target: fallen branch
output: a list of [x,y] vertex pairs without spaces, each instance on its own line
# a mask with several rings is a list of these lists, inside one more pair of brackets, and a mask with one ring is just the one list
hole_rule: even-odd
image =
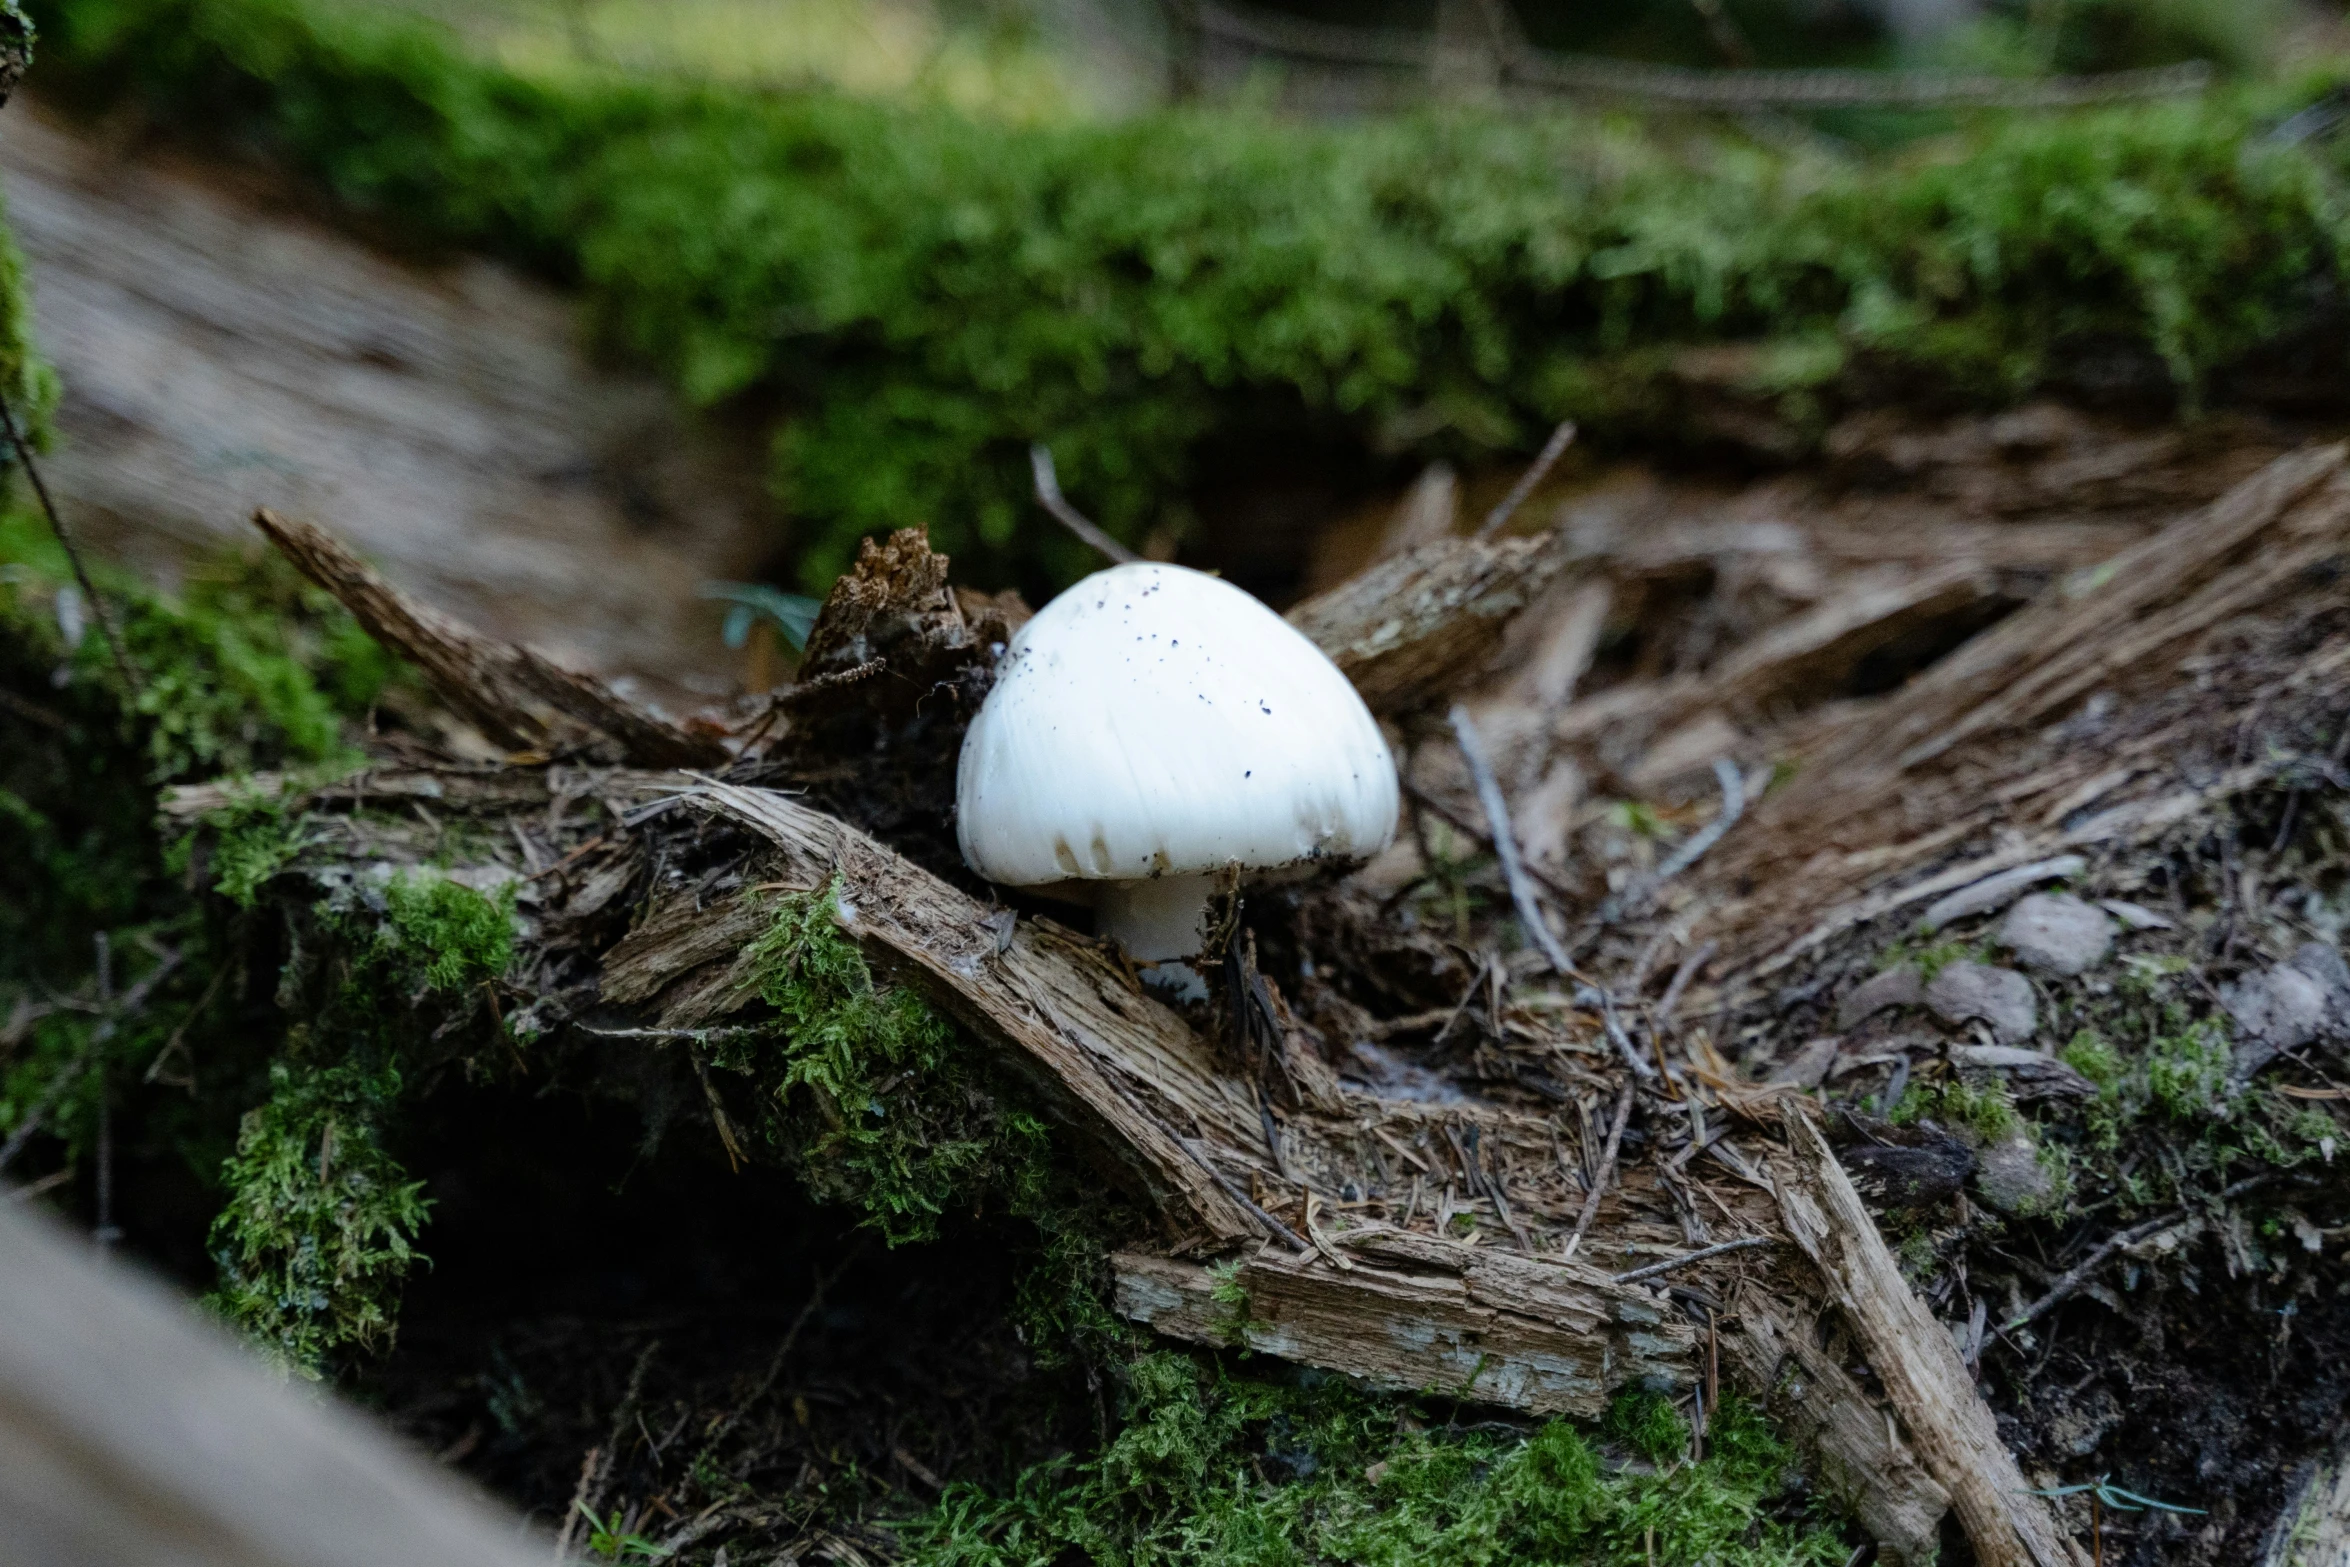
[[1503,528],[1528,496],[1540,485],[1575,438],[1578,426],[1568,419],[1556,427],[1533,462],[1503,499],[1493,507],[1472,537],[1477,540],[1489,539]]
[[1611,1283],[1628,1284],[1660,1276],[1698,1262],[1741,1251],[1780,1243],[1777,1237],[1749,1236],[1701,1248],[1683,1255],[1614,1276]]
[[1849,1179],[1806,1114],[1788,1105],[1781,1114],[1792,1152],[1792,1177],[1780,1184],[1780,1208],[1790,1234],[1818,1268],[1832,1299],[1843,1312],[1931,1473],[1948,1491],[1981,1567],[2078,1567],[2082,1559],[2040,1499],[2030,1494],[1949,1334],[1912,1292]]
[[594,676],[563,669],[524,647],[481,637],[459,622],[403,594],[325,530],[305,522],[281,518],[265,508],[255,512],[253,522],[305,576],[339,600],[371,636],[415,664],[443,699],[494,743],[515,750],[553,748],[581,738],[562,721],[616,743],[626,761],[648,766],[712,766],[730,759],[716,738],[691,734],[624,699]]

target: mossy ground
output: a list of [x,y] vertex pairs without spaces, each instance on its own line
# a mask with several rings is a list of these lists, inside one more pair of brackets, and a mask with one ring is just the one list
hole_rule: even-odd
[[1122,1567],[1188,1563],[1264,1567],[1337,1561],[1372,1567],[1466,1567],[1535,1562],[1634,1567],[1652,1561],[1721,1563],[1726,1567],[1822,1567],[1845,1560],[1850,1548],[1810,1514],[1792,1483],[1791,1457],[1752,1410],[1730,1399],[1715,1413],[1706,1457],[1690,1462],[1688,1426],[1654,1395],[1628,1394],[1612,1411],[1602,1436],[1560,1421],[1525,1426],[1447,1423],[1415,1401],[1369,1397],[1315,1372],[1257,1373],[1186,1355],[1153,1352],[1125,1366],[1123,1427],[1097,1456],[1033,1468],[1005,1493],[954,1486],[932,1511],[901,1526],[910,1561],[929,1567],[1002,1567],[1075,1558]]
[[[52,0],[42,7],[50,90],[274,156],[407,241],[493,248],[579,285],[607,341],[664,366],[690,399],[771,407],[775,492],[792,515],[801,584],[821,590],[868,534],[923,521],[967,581],[1045,587],[1091,562],[1029,502],[1028,445],[1051,442],[1067,491],[1121,537],[1178,539],[1204,523],[1192,497],[1273,449],[1316,449],[1358,472],[1531,448],[1559,417],[1578,418],[1590,443],[1705,444],[1699,409],[1725,397],[1805,450],[1845,408],[1899,398],[1994,404],[2057,388],[2090,361],[2158,404],[2194,407],[2251,351],[2324,326],[2350,261],[2336,147],[2322,138],[2286,145],[2265,132],[2325,87],[2321,79],[2069,116],[1969,116],[1931,144],[1879,157],[1829,157],[1746,141],[1735,130],[1571,113],[1446,112],[1346,124],[1303,124],[1226,108],[1158,111],[1123,123],[1020,125],[849,97],[499,68],[392,10],[299,0]],[[1701,374],[1686,349],[1736,347]]]

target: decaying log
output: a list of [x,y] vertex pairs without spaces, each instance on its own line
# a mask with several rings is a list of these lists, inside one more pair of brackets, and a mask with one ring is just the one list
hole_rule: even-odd
[[1558,534],[1485,540],[1453,539],[1420,546],[1384,560],[1350,580],[1293,608],[1287,618],[1345,672],[1374,712],[1395,712],[1444,697],[1492,656],[1510,619],[1541,595],[1567,564],[1566,543]]
[[[1774,1237],[1778,1222],[1760,1165],[1688,1100],[1654,1104],[1649,1147],[1680,1148],[1591,1192],[1567,1169],[1553,1117],[1488,1104],[1422,1104],[1325,1089],[1279,1114],[1100,943],[978,900],[855,827],[784,792],[688,772],[514,766],[450,771],[387,768],[325,786],[295,808],[435,798],[445,810],[467,802],[514,826],[482,840],[546,859],[519,824],[547,820],[559,799],[598,799],[618,827],[527,873],[550,878],[532,897],[538,930],[580,929],[630,878],[668,817],[697,814],[744,828],[765,843],[741,874],[757,887],[706,900],[684,883],[654,901],[599,959],[591,1031],[615,1042],[701,1029],[745,1005],[753,989],[741,954],[769,922],[764,893],[835,889],[835,919],[880,972],[920,989],[1025,1081],[1080,1144],[1157,1210],[1165,1253],[1119,1255],[1119,1309],[1179,1339],[1240,1342],[1396,1389],[1435,1389],[1527,1411],[1594,1415],[1626,1384],[1687,1387],[1697,1380],[1696,1332],[1672,1292],[1737,1303],[1715,1325],[1733,1374],[1785,1402],[1788,1357],[1806,1380],[1795,1425],[1828,1458],[1866,1523],[1898,1554],[1930,1535],[1944,1495],[1886,1439],[1887,1415],[1851,1377],[1784,1342],[1821,1310],[1808,1269],[1764,1264],[1765,1250],[1709,1243]],[[520,654],[405,601],[312,531],[278,523],[275,536],[388,642],[432,671],[453,700],[526,738]],[[967,648],[973,633],[934,556],[907,535],[869,550],[816,657],[852,666]],[[321,856],[365,863],[426,857],[440,832],[367,812],[325,814],[312,840]],[[1393,1224],[1332,1206],[1361,1190],[1395,1206],[1399,1173],[1412,1193]],[[1203,1258],[1234,1255],[1248,1313],[1237,1319]],[[185,820],[228,801],[221,789],[179,790],[167,808]],[[1732,1232],[1708,1234],[1689,1197],[1695,1184]],[[509,857],[494,847],[497,864],[449,871],[479,883],[498,880]],[[1587,1208],[1596,1218],[1571,1261],[1567,1238]],[[1707,1185],[1689,1166],[1702,1152],[1718,1179]]]
[[1782,1118],[1790,1144],[1790,1179],[1781,1185],[1780,1204],[1787,1230],[1819,1269],[1831,1296],[1858,1338],[1926,1467],[1946,1491],[1983,1567],[2075,1567],[2085,1561],[2029,1486],[1999,1438],[1994,1418],[1978,1393],[1950,1335],[1911,1290],[1859,1196],[1807,1114],[1789,1106]]
[[7,1533],[2,1556],[25,1567],[416,1567],[539,1567],[548,1551],[470,1489],[356,1416],[285,1383],[163,1288],[94,1259],[87,1242],[73,1242],[13,1205],[0,1203],[0,1511]]
[[[1400,1391],[1428,1390],[1537,1413],[1597,1417],[1624,1385],[1685,1389],[1693,1373],[1694,1332],[1688,1322],[1644,1292],[1610,1283],[1607,1276],[1580,1264],[1539,1259],[1372,1226],[1336,1238],[1341,1267],[1317,1250],[1299,1256],[1267,1245],[1223,1278],[1204,1267],[1131,1252],[1114,1257],[1119,1312],[1170,1337],[1211,1345],[1238,1344],[1301,1364],[1340,1370],[1373,1386]],[[1216,1299],[1220,1287],[1237,1287],[1246,1304]]]
[[407,597],[323,529],[307,522],[280,518],[265,508],[254,513],[254,523],[305,576],[340,600],[370,634],[414,660],[440,696],[496,743],[512,749],[552,749],[580,738],[563,721],[616,743],[625,761],[651,766],[708,766],[727,760],[727,751],[715,738],[692,735],[619,696],[597,677],[560,668],[527,648],[480,637],[451,618]]

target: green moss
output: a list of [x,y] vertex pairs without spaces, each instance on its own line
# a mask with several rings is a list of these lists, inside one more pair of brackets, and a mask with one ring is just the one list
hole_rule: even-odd
[[1909,1125],[1930,1118],[1971,1137],[1978,1144],[1998,1143],[2014,1135],[2023,1125],[2003,1084],[1994,1078],[1977,1081],[1954,1077],[1932,1085],[1912,1083],[1888,1117],[1897,1125]]
[[2076,1032],[2060,1053],[2061,1060],[2102,1091],[2113,1087],[2121,1081],[2124,1071],[2123,1059],[2096,1029],[2084,1028]]
[[1611,1406],[1604,1425],[1607,1432],[1655,1464],[1670,1464],[1689,1449],[1690,1429],[1670,1400],[1654,1392],[1634,1391],[1619,1397]]
[[925,1567],[994,1567],[1069,1559],[1131,1567],[1178,1563],[1475,1567],[1538,1561],[1632,1567],[1650,1560],[1761,1567],[1841,1563],[1848,1550],[1783,1494],[1790,1456],[1755,1411],[1730,1398],[1714,1413],[1704,1462],[1682,1464],[1688,1434],[1667,1404],[1636,1394],[1624,1428],[1652,1441],[1670,1469],[1612,1468],[1584,1434],[1560,1420],[1517,1433],[1431,1429],[1409,1405],[1356,1392],[1334,1378],[1306,1371],[1286,1381],[1239,1376],[1176,1354],[1139,1356],[1126,1370],[1122,1428],[1096,1459],[1039,1466],[1002,1495],[968,1485],[951,1487],[933,1511],[901,1526],[909,1561]]
[[1107,1308],[1106,1238],[1131,1225],[1132,1215],[1056,1152],[1052,1130],[1018,1085],[923,999],[904,987],[877,982],[861,952],[838,928],[838,883],[819,891],[778,897],[767,930],[745,950],[750,982],[777,1018],[773,1030],[753,1037],[728,1036],[711,1046],[708,1063],[751,1080],[759,1112],[751,1130],[764,1148],[793,1166],[816,1195],[855,1207],[892,1244],[931,1240],[949,1211],[1009,1213],[1035,1227],[1038,1250],[1019,1282],[1016,1311],[1032,1351],[1049,1364],[1071,1350],[1125,1343],[1132,1334]]
[[288,1368],[313,1377],[337,1351],[382,1348],[391,1337],[400,1287],[418,1255],[414,1244],[428,1213],[421,1182],[410,1181],[383,1145],[384,1125],[398,1099],[400,1076],[389,1064],[371,1070],[351,1061],[313,1070],[282,1061],[272,1065],[270,1099],[245,1117],[236,1150],[223,1171],[229,1196],[211,1231],[220,1280],[209,1302]]
[[424,986],[441,991],[455,991],[502,976],[512,958],[515,885],[509,883],[495,900],[447,877],[420,872],[410,872],[394,877],[385,888],[388,929],[381,938],[394,946]]
[[2150,1043],[2144,1058],[2147,1089],[2154,1103],[2174,1118],[2190,1120],[2226,1115],[2230,1098],[2231,1041],[2225,1020],[2215,1015],[2201,1019],[2168,1033],[2157,1035]]
[[[1027,444],[1051,440],[1069,493],[1124,538],[1191,524],[1182,496],[1221,444],[1272,428],[1364,457],[1527,450],[1557,417],[1575,416],[1596,442],[1673,437],[1698,397],[1736,396],[1806,440],[1840,412],[1845,377],[1997,402],[2061,383],[2083,344],[2139,350],[2189,403],[2214,368],[2303,324],[2349,271],[2332,144],[2274,145],[2261,132],[2288,95],[2250,90],[2073,115],[1973,116],[1946,143],[1900,157],[1836,162],[1759,146],[1728,131],[1650,133],[1622,117],[1462,111],[1317,126],[1214,107],[1088,125],[979,123],[940,107],[501,66],[391,10],[302,0],[53,0],[43,8],[51,92],[118,106],[279,157],[411,238],[499,249],[581,285],[607,339],[662,364],[689,398],[789,408],[773,427],[775,489],[792,511],[805,583],[819,588],[847,563],[859,535],[921,520],[967,572],[1044,579],[1092,564],[1028,500]],[[1741,346],[1742,370],[1690,371],[1688,347]]]

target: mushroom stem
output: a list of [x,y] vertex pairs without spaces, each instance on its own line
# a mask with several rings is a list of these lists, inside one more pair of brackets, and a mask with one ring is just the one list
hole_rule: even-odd
[[1194,956],[1202,950],[1204,918],[1215,882],[1211,874],[1165,875],[1141,881],[1103,883],[1095,901],[1098,932],[1117,939],[1133,959],[1147,963]]

